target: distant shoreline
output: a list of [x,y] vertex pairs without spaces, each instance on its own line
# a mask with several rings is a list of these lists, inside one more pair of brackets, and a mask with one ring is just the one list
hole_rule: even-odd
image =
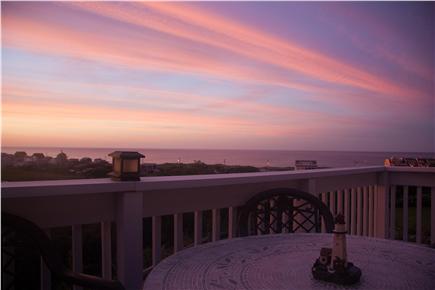
[[[377,152],[323,151],[259,150],[225,150],[221,149],[217,150],[208,149],[204,150],[188,149],[137,149],[135,150],[145,155],[143,162],[160,164],[165,163],[177,163],[175,162],[191,163],[198,159],[208,164],[216,164],[237,165],[261,167],[271,166],[274,167],[290,167],[295,166],[295,160],[316,160],[319,167],[331,167],[335,168],[340,167],[375,166],[383,165],[384,160],[393,156],[433,158],[435,153],[391,152]],[[30,155],[34,153],[43,153],[44,155],[55,156],[62,150],[67,154],[68,158],[80,158],[87,156],[93,159],[98,158],[108,161],[112,159],[107,155],[116,149],[105,148],[101,149],[89,148],[69,148],[47,147],[3,147],[1,152],[14,154],[17,151],[25,151]]]
[[[76,158],[68,158],[66,154],[61,152],[54,157],[45,155],[41,153],[28,154],[24,151],[16,151],[14,154],[2,153],[2,181],[25,181],[48,180],[92,178],[107,178],[112,170],[112,164],[105,160],[97,158],[93,159],[88,157]],[[243,173],[267,171],[285,171],[294,170],[294,167],[266,167],[260,168],[252,166],[217,164],[207,164],[199,160],[197,160],[192,163],[164,163],[160,164],[150,163],[141,163],[141,176],[170,176],[189,175],[212,174],[239,173]]]

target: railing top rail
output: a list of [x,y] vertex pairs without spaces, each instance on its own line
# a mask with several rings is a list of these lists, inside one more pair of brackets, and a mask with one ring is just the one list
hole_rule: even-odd
[[124,182],[114,181],[108,178],[96,179],[59,180],[39,181],[7,182],[2,182],[2,198],[8,198],[27,197],[81,194],[106,193],[115,192],[142,191],[169,189],[194,188],[201,187],[248,184],[266,182],[274,182],[288,180],[311,179],[335,176],[380,172],[385,171],[385,166],[370,166],[368,167],[337,168],[297,171],[264,172],[252,173],[222,174],[204,175],[172,176],[150,177],[144,177],[139,181],[130,181]]
[[394,166],[390,167],[385,167],[388,172],[398,172],[417,173],[434,173],[435,175],[435,167],[421,167],[397,166]]

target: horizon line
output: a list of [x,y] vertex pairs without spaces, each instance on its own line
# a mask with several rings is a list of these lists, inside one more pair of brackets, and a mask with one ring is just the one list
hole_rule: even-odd
[[371,153],[426,153],[435,154],[435,150],[433,151],[408,151],[386,150],[383,151],[371,150],[364,151],[360,150],[339,149],[331,150],[323,150],[301,149],[277,149],[247,148],[243,149],[221,148],[158,148],[150,148],[142,147],[144,148],[136,147],[120,147],[116,146],[112,147],[82,147],[60,146],[15,146],[11,145],[5,146],[2,145],[1,148],[37,148],[58,149],[62,151],[64,149],[106,149],[110,150],[123,149],[129,149],[152,150],[192,150],[215,151],[219,150],[222,151],[294,151],[317,152],[348,152]]

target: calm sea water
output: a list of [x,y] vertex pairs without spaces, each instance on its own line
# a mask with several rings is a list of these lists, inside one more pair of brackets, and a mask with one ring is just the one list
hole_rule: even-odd
[[2,147],[1,152],[12,153],[19,151],[25,151],[30,155],[37,152],[43,153],[49,156],[55,157],[61,150],[67,154],[69,158],[79,158],[84,157],[97,158],[101,158],[109,161],[111,158],[107,156],[110,152],[117,150],[132,150],[140,152],[147,157],[142,162],[153,163],[176,162],[180,159],[184,163],[190,163],[197,159],[208,164],[223,163],[230,165],[250,165],[260,167],[269,165],[282,167],[289,166],[294,166],[295,160],[317,160],[319,166],[334,167],[350,167],[359,166],[382,165],[385,158],[393,156],[410,157],[435,158],[435,153],[390,152],[363,152],[341,151],[303,151],[269,150],[220,150],[186,149],[158,149],[118,148],[114,149],[106,148],[58,148],[36,147]]

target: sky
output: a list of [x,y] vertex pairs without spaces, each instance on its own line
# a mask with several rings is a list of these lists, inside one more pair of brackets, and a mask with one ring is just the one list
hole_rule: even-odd
[[435,152],[435,99],[434,95],[435,63],[435,3],[385,2],[190,2],[186,3],[150,2],[2,2],[2,146],[25,146],[242,149],[335,150]]

